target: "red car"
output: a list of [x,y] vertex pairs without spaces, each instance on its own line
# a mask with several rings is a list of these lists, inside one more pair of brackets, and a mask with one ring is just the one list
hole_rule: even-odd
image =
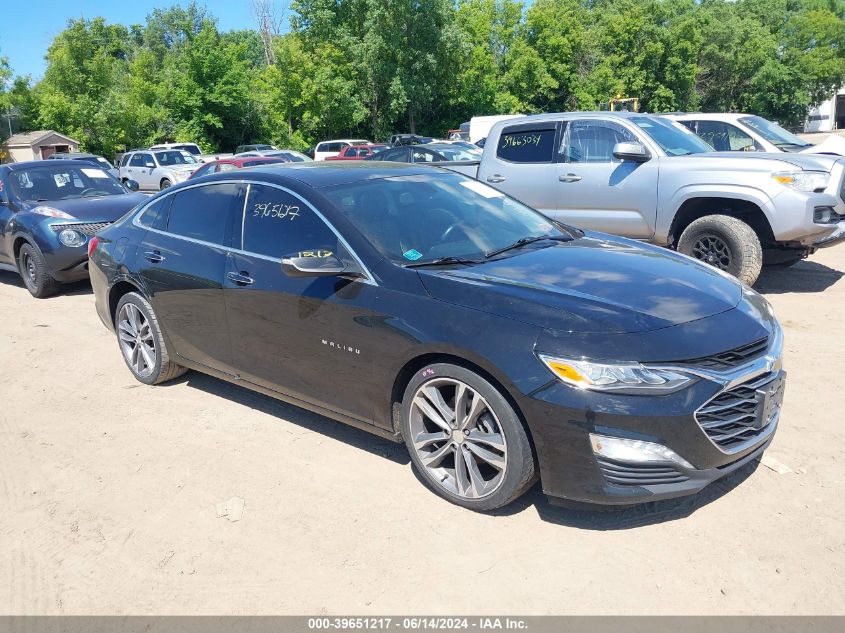
[[189,179],[195,178],[210,174],[234,170],[243,168],[276,163],[286,163],[291,161],[281,157],[233,157],[215,161],[205,164],[193,173]]
[[348,146],[342,149],[340,153],[336,156],[326,158],[325,160],[362,160],[387,148],[387,144],[370,144],[368,145],[358,145]]

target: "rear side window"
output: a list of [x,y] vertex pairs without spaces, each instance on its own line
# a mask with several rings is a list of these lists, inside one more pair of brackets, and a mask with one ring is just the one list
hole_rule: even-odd
[[298,198],[283,190],[259,184],[251,184],[245,210],[243,241],[242,248],[246,251],[278,259],[305,252],[326,251],[337,252],[337,238],[323,220]]
[[185,237],[221,245],[227,244],[232,222],[240,191],[240,185],[233,183],[221,183],[201,186],[183,190],[169,197],[173,198],[171,205],[167,227],[168,232]]
[[162,229],[166,226],[167,215],[173,196],[171,195],[162,197],[150,204],[141,214],[138,219],[138,223],[147,228]]
[[554,126],[537,129],[528,129],[517,127],[505,128],[500,136],[497,148],[497,157],[506,161],[522,163],[550,163],[554,161],[556,131]]

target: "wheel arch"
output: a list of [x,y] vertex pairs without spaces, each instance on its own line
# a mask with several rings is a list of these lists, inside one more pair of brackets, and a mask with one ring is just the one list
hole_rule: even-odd
[[685,229],[694,221],[709,215],[723,215],[734,217],[747,223],[755,232],[763,245],[775,243],[774,233],[768,218],[764,210],[757,202],[743,198],[738,198],[719,196],[693,196],[684,201],[676,212],[669,230],[669,245],[675,247]]
[[417,355],[406,361],[397,373],[390,393],[390,419],[394,433],[400,433],[400,421],[402,398],[407,387],[415,374],[423,368],[434,363],[451,363],[478,374],[498,390],[513,409],[524,428],[536,461],[536,452],[532,434],[521,408],[510,390],[505,383],[490,371],[478,363],[450,352],[440,351],[429,351]]
[[115,325],[115,315],[118,304],[123,296],[132,292],[136,292],[146,299],[146,295],[139,285],[128,279],[122,278],[112,285],[108,294],[109,317],[113,329]]

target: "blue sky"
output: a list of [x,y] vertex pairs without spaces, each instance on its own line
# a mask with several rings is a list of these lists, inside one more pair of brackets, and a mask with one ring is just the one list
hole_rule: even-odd
[[[156,8],[165,8],[177,4],[186,6],[190,0],[3,0],[0,15],[0,56],[7,56],[14,73],[22,75],[31,74],[35,80],[42,75],[45,67],[44,56],[54,37],[63,30],[69,19],[103,17],[109,22],[126,24],[144,23],[146,15]],[[221,31],[257,27],[250,0],[199,0],[216,17]],[[281,8],[283,2],[276,2],[276,6]]]

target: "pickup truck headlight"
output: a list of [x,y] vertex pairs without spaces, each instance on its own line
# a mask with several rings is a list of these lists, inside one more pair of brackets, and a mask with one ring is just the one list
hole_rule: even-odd
[[829,172],[817,171],[802,171],[776,172],[772,174],[772,178],[781,184],[802,192],[809,192],[824,191],[827,187],[829,182],[830,176]]
[[599,363],[581,359],[572,359],[542,355],[538,357],[556,377],[565,383],[577,388],[606,392],[625,393],[633,395],[666,394],[680,390],[697,379],[693,376],[672,370],[647,367],[637,363]]

